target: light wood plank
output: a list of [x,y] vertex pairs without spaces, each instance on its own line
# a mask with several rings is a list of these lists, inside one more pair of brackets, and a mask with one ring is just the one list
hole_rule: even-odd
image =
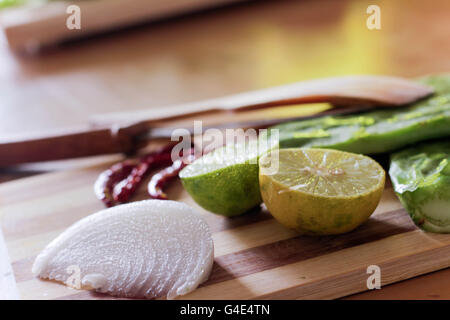
[[[382,276],[382,285],[405,279],[422,273],[421,270],[434,271],[446,266],[450,265],[450,237],[443,236],[428,235],[420,231],[413,231],[337,252],[323,256],[231,280],[200,288],[183,298],[188,299],[256,299],[260,298],[281,299],[298,299],[302,298],[315,299],[330,299],[366,290],[367,267],[372,264],[380,265]],[[419,259],[420,254],[430,252]]]
[[13,271],[11,266],[7,248],[5,243],[0,224],[0,300],[19,299],[19,292],[17,288],[15,279]]

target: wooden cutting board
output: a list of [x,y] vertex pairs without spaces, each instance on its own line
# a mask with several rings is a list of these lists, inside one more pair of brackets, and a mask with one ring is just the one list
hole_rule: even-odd
[[[212,229],[215,246],[215,263],[209,280],[191,294],[183,297],[189,299],[293,299],[336,298],[367,290],[368,265],[378,265],[381,269],[382,286],[450,266],[450,235],[425,233],[416,228],[393,193],[391,186],[388,182],[381,203],[369,221],[353,232],[340,236],[314,237],[300,236],[277,223],[265,210],[256,210],[243,216],[231,219],[212,214],[200,209]],[[0,194],[2,227],[19,292],[23,299],[115,299],[108,296],[88,291],[77,291],[55,282],[38,280],[30,273],[34,258],[52,239],[77,220],[103,208],[93,193],[93,184],[98,174],[105,166],[93,167],[37,176],[0,185]],[[177,182],[168,189],[171,198],[180,200],[197,207]],[[133,200],[147,198],[142,190]]]
[[[246,0],[106,0],[84,1],[52,1],[36,6],[22,6],[9,8],[0,12],[0,23],[10,47],[15,50],[28,50],[32,52],[41,46],[53,44],[70,39],[79,38],[106,31],[172,16],[173,16]],[[80,29],[69,29],[65,23],[74,12],[69,6],[78,5],[80,12]]]

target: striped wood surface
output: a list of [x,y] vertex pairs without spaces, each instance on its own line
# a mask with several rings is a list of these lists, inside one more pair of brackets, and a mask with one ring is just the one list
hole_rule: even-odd
[[[264,210],[252,212],[240,217],[228,219],[201,210],[212,230],[215,246],[215,263],[209,280],[192,293],[182,298],[197,299],[251,299],[260,298],[287,299],[336,298],[367,290],[366,281],[369,276],[366,272],[369,265],[377,265],[381,267],[382,285],[395,282],[450,266],[450,235],[443,235],[424,233],[415,227],[397,199],[388,183],[379,206],[369,221],[353,232],[340,236],[318,237],[302,237],[281,226]],[[75,221],[103,208],[93,193],[93,183],[104,165],[90,168],[41,175],[0,185],[2,227],[21,299],[114,299],[108,296],[88,291],[77,291],[55,282],[38,280],[31,273],[31,266],[36,255],[56,236]],[[179,182],[169,188],[171,199],[177,199],[196,206],[182,188]],[[144,188],[133,200],[145,198]]]

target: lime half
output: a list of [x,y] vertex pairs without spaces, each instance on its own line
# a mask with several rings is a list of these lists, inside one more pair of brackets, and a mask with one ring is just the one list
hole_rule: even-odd
[[[285,226],[296,230],[302,233],[323,235],[330,234],[339,234],[353,230],[368,219],[378,205],[384,188],[385,178],[385,173],[382,167],[375,161],[369,157],[357,154],[327,149],[282,149],[277,153],[271,153],[260,157],[260,174],[259,178],[262,197],[268,209],[275,218]],[[264,170],[269,164],[273,166],[274,161],[278,161],[278,170],[274,172]]]
[[217,149],[198,159],[183,169],[179,175],[186,190],[197,203],[205,209],[214,213],[229,216],[234,216],[239,215],[262,203],[259,187],[258,176],[258,163],[259,155],[264,153],[269,149],[264,143],[260,143],[256,140],[247,143],[237,144],[231,144]]

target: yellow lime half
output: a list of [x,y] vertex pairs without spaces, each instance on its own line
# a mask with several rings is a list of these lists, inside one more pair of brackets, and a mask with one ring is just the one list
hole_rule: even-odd
[[[287,227],[306,234],[321,235],[340,234],[353,230],[366,221],[377,207],[383,192],[385,180],[385,173],[382,167],[375,161],[369,157],[357,154],[327,149],[282,149],[277,152],[269,153],[261,157],[259,161],[260,170],[259,177],[260,189],[263,200],[271,214],[281,223]],[[278,166],[273,165],[277,160]],[[273,170],[266,170],[269,166]]]

